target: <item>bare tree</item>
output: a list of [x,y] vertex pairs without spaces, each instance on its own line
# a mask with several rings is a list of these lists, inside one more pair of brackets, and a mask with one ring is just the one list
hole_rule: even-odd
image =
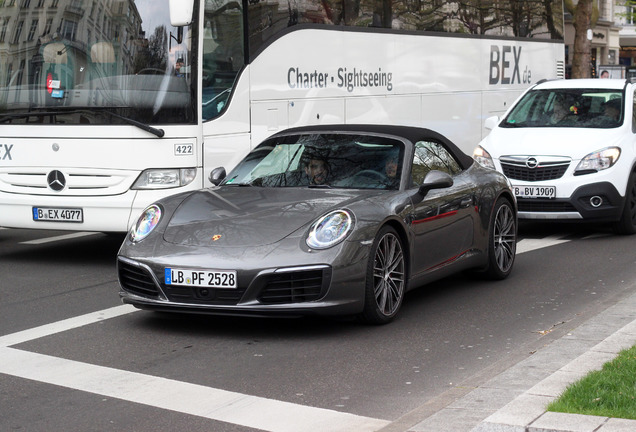
[[591,42],[587,36],[588,31],[595,25],[598,18],[598,10],[593,3],[593,0],[579,0],[576,4],[571,0],[564,0],[565,8],[573,15],[573,25],[575,30],[574,49],[572,60],[572,78],[587,78],[591,77]]

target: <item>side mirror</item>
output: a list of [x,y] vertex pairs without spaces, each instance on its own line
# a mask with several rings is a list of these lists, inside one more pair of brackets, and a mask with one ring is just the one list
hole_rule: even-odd
[[493,116],[491,117],[490,117],[485,120],[484,127],[488,130],[492,130],[497,127],[501,119],[497,116]]
[[225,168],[221,167],[216,167],[218,168],[213,169],[210,174],[209,176],[209,180],[213,185],[218,186],[221,182],[226,176],[226,172]]
[[169,0],[169,4],[170,20],[172,26],[177,27],[185,26],[189,25],[192,21],[193,12],[194,6],[194,0]]
[[448,188],[452,186],[454,182],[451,176],[447,173],[441,171],[435,170],[431,170],[426,176],[423,183],[419,188],[418,193],[424,196],[432,189],[437,189]]

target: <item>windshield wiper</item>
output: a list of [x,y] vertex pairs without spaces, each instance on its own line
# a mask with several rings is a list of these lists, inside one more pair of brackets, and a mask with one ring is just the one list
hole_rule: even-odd
[[151,126],[130,118],[118,114],[109,110],[96,108],[94,112],[93,110],[86,108],[84,109],[78,109],[54,111],[29,112],[14,114],[10,114],[0,117],[0,123],[4,123],[11,120],[15,119],[33,117],[31,116],[40,117],[53,116],[65,114],[89,113],[98,112],[103,112],[121,120],[130,125],[151,133],[160,138],[161,138],[165,135],[165,131],[159,128],[155,128]]
[[[100,109],[99,112],[103,112],[108,114],[125,122],[130,125],[132,125],[150,133],[151,133],[160,138],[161,138],[165,135],[165,131],[160,128],[155,128],[151,126],[133,119],[118,114],[114,112],[110,111],[106,109]],[[86,113],[86,111],[90,112],[90,110],[78,110]]]

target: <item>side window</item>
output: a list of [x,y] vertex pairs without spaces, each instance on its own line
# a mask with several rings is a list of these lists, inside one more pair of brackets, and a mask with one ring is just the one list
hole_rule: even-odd
[[243,17],[240,3],[232,0],[222,0],[216,1],[206,0],[205,5],[203,34],[202,93],[202,114],[204,122],[219,116],[226,105],[236,78],[244,63],[243,28]]
[[421,185],[430,170],[437,170],[448,173],[451,177],[458,174],[463,170],[451,153],[439,143],[426,141],[416,142],[412,170],[412,181],[417,185]]

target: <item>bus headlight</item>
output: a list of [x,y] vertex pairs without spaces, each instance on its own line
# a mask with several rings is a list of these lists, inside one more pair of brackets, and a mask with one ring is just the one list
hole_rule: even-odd
[[131,189],[160,189],[173,188],[188,185],[195,179],[197,172],[197,168],[183,168],[181,169],[150,169],[143,171],[133,185]]

